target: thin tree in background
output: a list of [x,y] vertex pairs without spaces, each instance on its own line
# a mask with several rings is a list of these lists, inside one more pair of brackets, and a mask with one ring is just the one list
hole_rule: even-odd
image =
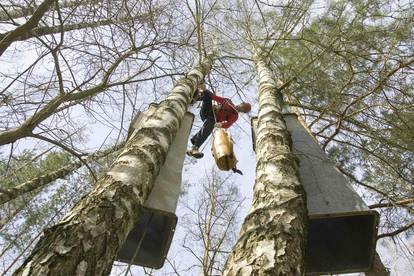
[[[222,275],[226,258],[235,240],[236,236],[235,230],[238,223],[238,214],[244,201],[240,196],[239,190],[235,183],[231,181],[231,175],[224,177],[220,175],[218,171],[213,169],[208,172],[206,171],[202,180],[196,182],[194,187],[195,191],[188,194],[182,199],[186,213],[180,222],[183,228],[185,235],[182,242],[183,248],[193,256],[197,261],[196,266],[201,270],[201,274],[206,276],[211,275]],[[187,199],[190,194],[196,196]]]
[[[0,197],[13,197],[14,195],[8,188],[17,186],[21,182],[28,182],[39,177],[40,176],[54,171],[70,162],[70,154],[62,152],[53,152],[45,153],[43,152],[35,156],[33,151],[26,151],[12,160],[4,159],[0,160],[0,172],[1,176],[0,180],[1,184]],[[5,203],[0,206],[0,229],[13,220],[16,215],[27,206],[30,201],[40,190],[25,193],[19,198],[10,202]],[[7,245],[2,246],[7,248]]]
[[[26,33],[22,33],[21,35],[15,37],[13,41],[23,41],[32,38],[54,34],[58,34],[62,32],[68,32],[76,30],[95,28],[113,24],[120,24],[125,23],[131,21],[140,21],[142,22],[149,21],[150,15],[141,14],[143,15],[138,15],[131,17],[124,17],[116,19],[103,19],[98,21],[86,22],[67,24],[55,26],[45,26],[37,27],[33,28],[30,32]],[[7,33],[0,34],[0,40],[8,35],[11,32]]]
[[[13,1],[9,1],[10,4],[0,4],[0,21],[7,21],[11,20],[32,15],[38,7],[34,1],[29,2],[31,3],[26,3],[22,4],[21,2]],[[103,1],[101,0],[83,0],[79,1],[73,0],[66,0],[59,3],[59,7],[62,9],[80,7],[78,6],[96,4]],[[53,8],[53,5],[47,7],[47,12]]]
[[[58,169],[36,177],[25,182],[6,189],[3,188],[0,192],[0,205],[10,201],[24,194],[40,188],[56,180],[56,179],[63,178],[68,175],[80,168],[84,164],[79,160],[77,161],[69,162],[62,167]],[[122,145],[117,145],[103,151],[99,151],[89,155],[89,156],[83,158],[84,160],[89,161],[100,158],[104,157],[120,149],[124,145],[120,144]]]

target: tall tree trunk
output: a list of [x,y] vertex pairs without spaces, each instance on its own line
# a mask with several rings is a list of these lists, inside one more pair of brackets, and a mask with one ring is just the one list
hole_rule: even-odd
[[77,205],[56,225],[46,230],[44,235],[40,240],[31,254],[14,275],[108,275],[117,252],[138,219],[142,206],[153,187],[154,182],[161,166],[165,160],[167,152],[184,116],[194,90],[199,83],[210,70],[213,56],[209,56],[200,64],[191,70],[188,75],[177,83],[168,97],[160,103],[157,112],[148,118],[139,129],[135,130],[127,142],[123,150],[106,175],[98,181],[93,191],[79,201]]
[[260,52],[255,51],[254,58],[259,78],[259,108],[258,123],[256,135],[256,154],[257,160],[256,177],[252,207],[242,226],[240,236],[227,261],[223,275],[302,275],[304,271],[304,251],[305,247],[307,214],[305,193],[299,179],[298,162],[292,152],[292,143],[291,138],[282,115],[283,98],[281,92],[277,89],[275,80],[272,73]]
[[[21,184],[10,188],[0,190],[0,205],[1,205],[22,195],[29,192],[33,191],[50,183],[60,178],[63,178],[68,175],[72,173],[84,164],[79,160],[70,163],[63,167],[52,172],[50,172],[34,178]],[[99,151],[92,154],[85,159],[85,161],[89,161],[94,159],[98,159],[106,156],[115,151],[120,149],[123,145],[118,145],[103,151]]]

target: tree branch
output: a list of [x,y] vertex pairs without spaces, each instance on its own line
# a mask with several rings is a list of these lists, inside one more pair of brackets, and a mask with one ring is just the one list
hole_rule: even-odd
[[377,237],[377,241],[378,240],[382,238],[388,237],[392,237],[401,233],[409,229],[414,226],[414,221],[394,231],[378,235]]
[[380,203],[374,204],[367,206],[371,209],[378,208],[397,207],[402,207],[406,205],[409,205],[414,204],[414,198],[409,198],[411,199],[407,199],[394,202]]
[[8,33],[1,39],[0,44],[0,57],[4,52],[14,41],[18,40],[19,39],[17,38],[28,33],[35,27],[36,27],[38,23],[46,12],[54,2],[56,0],[46,0],[41,4],[39,6],[33,14],[33,16],[24,24],[18,27],[14,30]]
[[71,93],[69,92],[58,96],[53,99],[48,103],[41,109],[25,121],[18,127],[5,131],[0,134],[0,146],[6,144],[11,143],[19,139],[30,136],[34,128],[38,126],[41,122],[45,120],[55,113],[59,106],[63,103],[79,100],[94,96],[99,93],[105,90],[108,86],[108,81],[112,74],[122,61],[143,47],[138,48],[130,50],[124,54],[118,57],[118,58],[109,68],[104,75],[102,79],[101,83],[92,88],[75,93]]

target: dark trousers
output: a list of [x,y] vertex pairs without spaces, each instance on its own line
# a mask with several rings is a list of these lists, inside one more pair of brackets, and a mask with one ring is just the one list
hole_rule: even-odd
[[200,111],[200,116],[203,122],[203,125],[199,131],[190,139],[192,144],[197,147],[199,147],[205,142],[208,137],[212,132],[214,128],[215,121],[212,104],[212,92],[205,90],[203,93],[201,110]]

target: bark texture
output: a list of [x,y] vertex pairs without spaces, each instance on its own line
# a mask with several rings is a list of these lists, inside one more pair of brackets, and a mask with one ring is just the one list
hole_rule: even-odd
[[187,76],[177,83],[168,97],[160,103],[158,110],[143,123],[140,128],[135,130],[127,142],[124,148],[106,175],[98,181],[94,189],[77,204],[57,225],[45,230],[44,236],[40,240],[31,254],[14,275],[108,275],[117,252],[138,219],[143,204],[150,192],[160,168],[165,160],[167,152],[183,118],[195,88],[210,70],[212,62],[210,55],[199,65],[190,71]]
[[[63,178],[68,175],[72,173],[77,169],[84,165],[80,160],[69,163],[68,165],[49,173],[47,173],[16,186],[11,188],[3,189],[0,192],[0,205],[5,203],[18,197],[26,193],[30,192],[46,185],[60,178]],[[123,145],[119,145],[109,149],[92,154],[85,159],[86,162],[94,159],[98,159],[104,157],[113,152],[120,149]]]
[[270,275],[274,276],[281,275],[302,275],[304,271],[304,256],[307,215],[305,193],[299,179],[298,162],[292,152],[292,142],[282,115],[282,95],[276,86],[276,82],[271,71],[260,54],[256,53],[254,57],[259,77],[259,110],[257,131],[256,150],[257,162],[253,201],[251,209],[242,226],[239,238],[228,259],[223,275]]

